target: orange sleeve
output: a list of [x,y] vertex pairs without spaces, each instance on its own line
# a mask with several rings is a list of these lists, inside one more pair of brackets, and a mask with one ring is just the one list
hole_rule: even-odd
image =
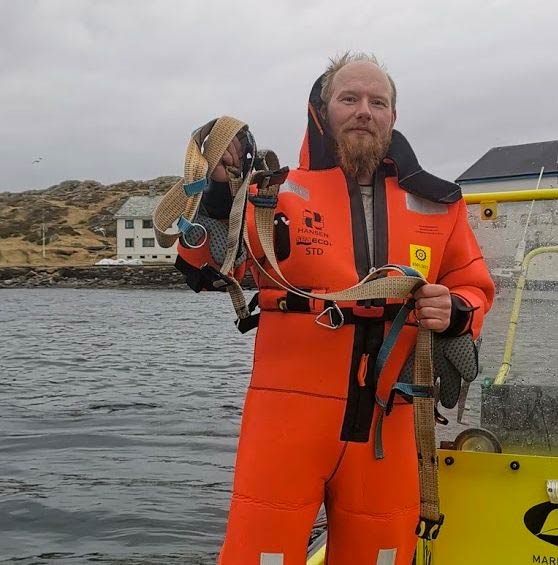
[[[209,243],[207,240],[200,248],[190,248],[182,244],[179,238],[177,245],[178,256],[175,264],[176,268],[182,272],[188,285],[196,292],[203,290],[215,290],[204,276],[203,272],[201,269],[207,265],[218,271],[221,266],[215,262],[210,251]],[[237,281],[241,281],[244,277],[246,270],[246,260],[235,268],[234,276]],[[208,237],[212,237],[210,233]]]
[[473,308],[467,329],[471,331],[475,339],[479,337],[485,316],[492,306],[495,290],[493,282],[474,234],[468,222],[466,205],[463,199],[458,204],[458,210],[455,225],[446,245],[437,282],[448,287],[451,294],[460,298],[469,306]]

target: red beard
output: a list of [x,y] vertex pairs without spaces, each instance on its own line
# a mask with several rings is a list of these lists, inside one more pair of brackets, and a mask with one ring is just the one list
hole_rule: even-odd
[[336,142],[338,163],[345,173],[352,177],[365,176],[371,176],[386,155],[391,141],[391,130],[383,137],[379,136],[377,132],[372,132],[368,134],[357,135],[351,134],[348,130],[356,126],[352,126],[341,131]]

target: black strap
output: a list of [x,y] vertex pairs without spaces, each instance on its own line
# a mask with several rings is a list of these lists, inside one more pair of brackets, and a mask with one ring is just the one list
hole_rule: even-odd
[[[236,320],[235,324],[238,330],[243,334],[257,327],[259,323],[260,314],[259,313],[253,314],[245,318]],[[249,303],[247,307],[251,314],[258,306],[258,301],[259,293],[255,293]]]
[[[380,307],[382,310],[378,316],[364,316],[354,313],[352,308],[341,308],[338,310],[342,313],[345,324],[363,324],[393,320],[397,315],[402,305],[400,304],[390,304],[382,306],[372,306],[370,309],[376,312]],[[277,300],[278,309],[284,312],[290,312],[309,313],[312,311],[310,305],[310,299],[306,297],[287,291],[286,296]],[[324,309],[334,304],[330,301],[324,302]],[[310,293],[313,289],[300,289]]]

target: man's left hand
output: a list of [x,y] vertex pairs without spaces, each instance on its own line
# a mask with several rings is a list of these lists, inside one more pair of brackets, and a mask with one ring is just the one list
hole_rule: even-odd
[[436,332],[443,332],[449,327],[451,314],[452,303],[449,290],[446,286],[437,284],[425,284],[413,294],[416,302],[415,309],[415,314],[417,321],[421,327],[432,330]]

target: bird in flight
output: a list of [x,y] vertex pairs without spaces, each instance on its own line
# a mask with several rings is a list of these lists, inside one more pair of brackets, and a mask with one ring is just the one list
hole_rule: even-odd
[[35,159],[32,163],[32,164],[39,163],[43,158],[41,157],[39,157]]

